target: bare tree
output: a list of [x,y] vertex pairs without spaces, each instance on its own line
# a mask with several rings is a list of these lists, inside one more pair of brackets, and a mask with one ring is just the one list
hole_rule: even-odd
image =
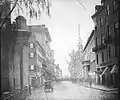
[[[0,28],[1,30],[8,19],[11,15],[11,14],[16,7],[18,8],[18,11],[21,10],[24,12],[24,9],[22,7],[23,4],[27,10],[28,8],[30,18],[32,18],[34,15],[37,19],[38,16],[40,16],[42,11],[45,12],[46,12],[47,15],[50,16],[50,7],[51,5],[49,0],[0,0],[0,14],[1,12],[0,17],[1,19],[4,15],[4,19],[0,25]],[[5,12],[5,10],[8,6],[5,5],[8,4],[12,5],[11,10],[10,8],[9,12]],[[7,14],[4,14],[5,13]]]

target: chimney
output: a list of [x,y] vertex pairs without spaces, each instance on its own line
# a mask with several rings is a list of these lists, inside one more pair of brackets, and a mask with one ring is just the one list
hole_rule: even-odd
[[16,19],[16,28],[19,29],[26,29],[26,20],[23,16],[20,16],[16,17],[15,21]]
[[102,9],[103,6],[99,5],[96,5],[95,7],[95,11],[98,12]]

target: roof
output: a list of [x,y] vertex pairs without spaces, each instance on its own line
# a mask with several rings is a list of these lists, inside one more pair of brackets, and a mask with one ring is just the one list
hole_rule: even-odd
[[47,38],[50,43],[52,41],[51,37],[49,33],[49,31],[47,27],[44,26],[46,25],[30,25],[28,26],[31,31],[33,32],[42,33],[43,32]]
[[93,29],[90,35],[84,48],[83,50],[84,52],[87,47],[90,41],[94,34],[94,30]]
[[[95,8],[97,11],[98,12],[94,12],[96,13],[91,16],[92,19],[101,12],[104,8],[104,6],[100,5],[96,5]],[[99,10],[97,10],[97,7],[99,7]]]

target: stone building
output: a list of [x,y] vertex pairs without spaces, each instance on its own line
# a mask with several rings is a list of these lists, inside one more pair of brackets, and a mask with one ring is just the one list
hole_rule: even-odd
[[[40,28],[44,26],[42,26],[38,27],[34,32],[30,27],[26,25],[26,20],[24,17],[20,16],[18,16],[13,24],[10,24],[3,32],[2,39],[3,41],[2,42],[1,53],[2,51],[1,59],[2,63],[1,72],[2,89],[2,93],[6,92],[13,93],[13,91],[19,92],[21,96],[18,97],[22,97],[24,92],[23,90],[26,89],[28,90],[29,89],[28,86],[37,87],[38,87],[43,84],[43,79],[45,78],[46,80],[49,76],[50,77],[54,76],[54,51],[49,48],[51,47],[47,44],[49,40],[50,41],[51,41],[50,34],[49,36],[48,32],[49,31],[45,32]],[[21,98],[16,98],[16,100],[18,99],[19,100]],[[8,37],[5,37],[5,33],[6,35]],[[52,70],[47,70],[47,69],[51,69]],[[26,92],[24,93],[27,93],[27,91],[25,90]],[[50,75],[47,74],[50,73]]]
[[[29,74],[28,73],[28,68],[26,67],[24,67],[23,60],[23,52],[24,46],[28,44],[28,38],[30,37],[31,33],[27,27],[26,26],[26,19],[23,17],[22,16],[18,16],[13,24],[9,24],[2,32],[3,35],[2,40],[2,45],[1,49],[2,51],[1,62],[2,60],[1,75],[2,88],[3,98],[7,92],[7,94],[11,94],[14,95],[10,98],[12,99],[12,97],[16,100],[17,100],[25,98],[26,97],[23,97],[28,95],[28,88],[29,84],[28,79]],[[16,96],[19,95],[18,97]]]
[[[9,56],[8,58],[9,52],[9,47],[10,49],[9,44],[10,46],[13,42],[14,44],[15,39],[14,36],[11,31],[11,26],[12,28],[10,17],[8,17],[7,20],[3,26],[2,25],[3,23],[6,19],[7,18],[5,18],[8,13],[10,10],[10,3],[7,2],[0,6],[0,13],[1,11],[0,16],[0,26],[1,42],[1,68],[0,66],[1,70],[1,91],[2,93],[6,91],[10,91],[9,78],[9,72],[8,68],[9,70],[8,64],[9,66],[9,58],[8,60]],[[12,37],[14,38],[11,38]]]
[[101,5],[96,5],[95,8],[95,13],[92,17],[92,18],[95,23],[95,48],[94,46],[93,50],[96,54],[97,70],[98,77],[97,79],[99,84],[105,85],[108,86],[118,87],[118,81],[117,83],[118,78],[119,66],[119,55],[120,57],[119,48],[120,48],[119,41],[119,26],[118,17],[119,13],[118,8],[119,0],[101,0]]

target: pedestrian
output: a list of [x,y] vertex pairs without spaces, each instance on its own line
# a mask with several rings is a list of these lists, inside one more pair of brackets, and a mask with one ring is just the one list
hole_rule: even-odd
[[31,85],[29,85],[29,93],[31,96]]
[[90,78],[90,83],[89,81],[90,84],[90,88],[92,84],[92,80]]

